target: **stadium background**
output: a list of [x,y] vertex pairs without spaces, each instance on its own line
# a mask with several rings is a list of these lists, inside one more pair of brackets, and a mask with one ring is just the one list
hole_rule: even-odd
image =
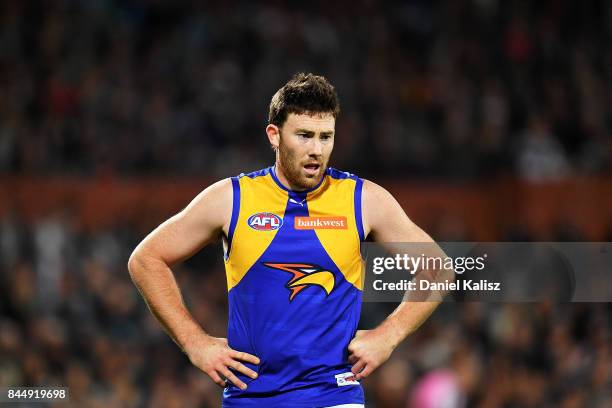
[[[192,1],[3,1],[0,11],[0,385],[69,385],[74,406],[206,407],[219,405],[220,390],[192,366],[149,314],[128,277],[126,262],[131,250],[150,229],[184,206],[193,195],[214,180],[267,166],[274,161],[263,131],[270,95],[296,71],[313,71],[327,76],[338,89],[342,107],[332,165],[378,182],[395,193],[411,218],[438,240],[524,240],[612,241],[612,3],[604,1],[508,1],[486,0],[386,2],[361,1],[236,3],[232,5]],[[610,304],[465,304],[446,304],[365,383],[369,407],[426,407],[415,393],[433,393],[440,402],[462,394],[469,407],[600,407],[612,405],[612,309]],[[227,309],[220,245],[205,250],[174,271],[194,315],[212,334],[225,337]],[[364,328],[379,322],[392,305],[379,305],[363,315]]]

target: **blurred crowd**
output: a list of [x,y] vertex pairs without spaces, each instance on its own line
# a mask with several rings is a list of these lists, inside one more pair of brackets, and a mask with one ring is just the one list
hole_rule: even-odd
[[[332,165],[365,176],[434,178],[467,180],[509,175],[535,182],[580,175],[610,175],[612,166],[612,3],[605,1],[507,1],[490,0],[358,2],[245,2],[66,0],[51,2],[9,0],[0,3],[0,176],[199,176],[214,179],[269,166],[274,160],[264,134],[268,104],[273,93],[296,71],[310,71],[328,76],[340,95],[341,107]],[[0,215],[0,386],[67,385],[74,407],[217,407],[222,391],[190,363],[154,320],[129,279],[126,266],[129,254],[146,232],[139,220],[100,230],[87,230],[67,211],[26,223],[16,212]],[[549,407],[612,407],[612,307],[608,304],[519,304],[447,303],[394,353],[391,359],[365,382],[368,408]],[[226,285],[220,245],[208,248],[174,270],[194,317],[213,335],[225,338],[227,319]],[[437,240],[470,240],[460,221],[440,217],[440,225],[421,225]],[[391,304],[364,304],[362,328],[372,328],[393,308]],[[550,240],[580,240],[585,236],[578,225],[561,229]],[[529,241],[528,233],[518,226],[498,239]]]
[[264,134],[270,97],[295,71],[311,71],[325,75],[337,86],[342,106],[333,165],[367,175],[409,175],[421,177],[466,178],[510,174],[536,181],[560,178],[575,174],[609,174],[612,162],[612,31],[612,3],[605,1],[511,1],[485,0],[385,2],[384,6],[373,1],[293,2],[241,2],[159,1],[67,0],[47,2],[11,0],[0,6],[0,172],[40,174],[156,174],[225,176],[263,167],[274,160]]
[[[126,266],[129,253],[141,237],[141,232],[129,225],[93,232],[80,229],[67,214],[60,214],[30,225],[23,224],[16,217],[3,217],[0,223],[0,385],[52,385],[69,387],[72,407],[218,407],[222,391],[204,374],[195,369],[153,318],[130,281]],[[420,329],[396,350],[389,361],[364,382],[368,408],[554,407],[569,408],[610,406],[612,402],[612,305],[607,303],[545,304],[444,303]],[[206,249],[174,270],[193,316],[213,335],[225,338],[228,313],[221,245]],[[364,303],[361,327],[369,330],[379,323],[395,306],[389,303]]]

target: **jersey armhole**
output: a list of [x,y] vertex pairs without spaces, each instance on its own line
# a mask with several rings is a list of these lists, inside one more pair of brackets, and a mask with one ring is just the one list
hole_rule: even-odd
[[238,177],[231,177],[233,197],[232,202],[232,213],[229,227],[228,232],[227,245],[227,249],[224,255],[225,262],[228,260],[230,255],[233,237],[237,223],[240,210],[240,185]]
[[354,208],[356,224],[357,229],[360,241],[361,242],[365,241],[362,217],[362,202],[363,180],[360,178],[356,178],[356,183],[354,195]]

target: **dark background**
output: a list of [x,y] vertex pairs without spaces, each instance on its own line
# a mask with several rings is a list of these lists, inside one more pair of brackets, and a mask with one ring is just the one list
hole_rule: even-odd
[[[74,406],[152,406],[157,407],[218,406],[221,391],[189,362],[151,317],[129,279],[125,264],[132,249],[153,227],[183,207],[199,191],[214,180],[272,165],[274,158],[264,134],[270,97],[296,71],[311,71],[325,76],[336,86],[342,104],[332,165],[371,179],[392,190],[411,218],[438,240],[528,240],[609,241],[612,233],[612,3],[601,1],[410,1],[404,2],[342,1],[231,3],[85,0],[81,1],[3,1],[0,10],[0,386],[69,385]],[[444,305],[365,383],[368,407],[602,407],[612,405],[612,310],[609,304],[502,304],[464,303]],[[194,316],[212,334],[225,337],[227,316],[226,288],[220,245],[206,249],[175,271]],[[373,327],[394,305],[378,305],[363,314],[363,327]]]

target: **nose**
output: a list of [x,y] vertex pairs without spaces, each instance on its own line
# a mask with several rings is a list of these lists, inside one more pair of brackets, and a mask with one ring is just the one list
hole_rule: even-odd
[[320,156],[322,155],[323,149],[322,143],[319,139],[315,137],[316,138],[312,138],[311,155]]

